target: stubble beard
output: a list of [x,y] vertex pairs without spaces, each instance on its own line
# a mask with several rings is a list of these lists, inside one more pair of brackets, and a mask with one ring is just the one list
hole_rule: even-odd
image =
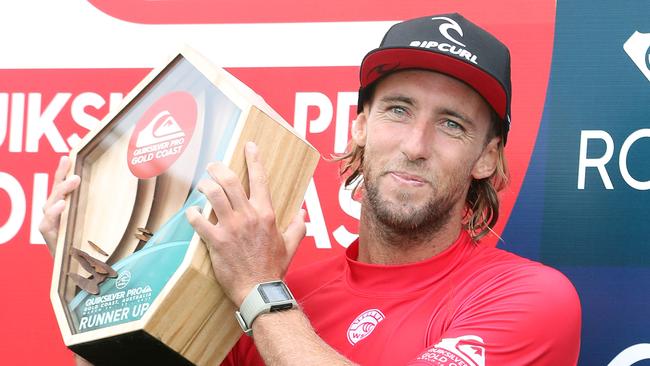
[[370,222],[376,234],[382,238],[385,242],[397,245],[405,245],[412,242],[421,242],[435,236],[451,219],[455,203],[462,195],[462,184],[448,186],[447,193],[439,192],[442,188],[434,181],[428,181],[433,191],[424,204],[418,205],[412,202],[412,195],[407,192],[400,192],[398,202],[392,202],[384,198],[379,191],[378,179],[389,173],[383,173],[375,177],[372,170],[364,165],[364,178],[363,183],[365,192],[363,196],[363,202],[366,209],[361,212]]

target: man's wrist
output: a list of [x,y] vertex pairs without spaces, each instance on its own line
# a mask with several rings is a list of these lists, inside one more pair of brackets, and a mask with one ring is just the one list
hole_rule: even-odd
[[244,299],[241,304],[239,310],[235,312],[235,316],[243,331],[248,335],[252,335],[252,327],[253,323],[259,315],[287,310],[297,307],[297,303],[286,284],[280,280],[274,280],[257,284]]

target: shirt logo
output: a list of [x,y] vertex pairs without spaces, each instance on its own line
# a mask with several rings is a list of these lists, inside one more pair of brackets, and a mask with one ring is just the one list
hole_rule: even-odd
[[467,46],[454,38],[449,34],[449,30],[451,29],[455,31],[463,38],[463,31],[459,24],[454,20],[447,17],[433,17],[432,20],[443,20],[447,22],[440,25],[439,30],[442,35],[450,41],[454,43],[463,47]]
[[474,335],[468,335],[455,338],[444,338],[433,347],[426,351],[417,358],[418,360],[427,361],[433,364],[438,365],[479,366],[485,366],[485,351],[483,339]]
[[379,323],[385,319],[385,315],[378,309],[369,309],[360,314],[350,325],[347,332],[347,337],[350,344],[354,346],[358,342],[367,337],[372,333]]

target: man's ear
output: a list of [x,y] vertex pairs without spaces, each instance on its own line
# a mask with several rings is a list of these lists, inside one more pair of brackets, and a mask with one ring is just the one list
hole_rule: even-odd
[[496,169],[499,157],[499,146],[501,138],[499,137],[493,137],[489,143],[485,146],[479,158],[474,165],[472,171],[472,175],[474,179],[482,179],[490,177]]
[[355,144],[361,147],[365,146],[367,134],[367,123],[366,110],[358,114],[356,120],[352,121],[351,136]]

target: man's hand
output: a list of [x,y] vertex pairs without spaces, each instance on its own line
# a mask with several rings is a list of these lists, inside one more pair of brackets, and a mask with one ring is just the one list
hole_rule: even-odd
[[66,179],[66,176],[71,166],[71,162],[68,156],[62,156],[55,173],[52,191],[43,208],[44,215],[39,225],[39,230],[43,236],[52,255],[54,255],[58,233],[61,214],[65,207],[65,198],[80,185],[80,177],[76,175],[72,175]]
[[186,212],[189,221],[207,245],[216,277],[228,297],[239,307],[247,295],[256,284],[283,277],[300,241],[305,236],[304,211],[300,212],[282,234],[277,227],[266,175],[255,144],[249,141],[245,148],[245,153],[250,185],[250,198],[246,197],[244,189],[235,173],[219,162],[209,164],[207,170],[211,179],[203,179],[197,187],[208,199],[219,222],[215,226],[200,214],[196,207],[189,208]]
[[[213,206],[213,210],[219,221],[215,226],[200,214],[195,206],[185,211],[189,221],[207,245],[216,277],[228,297],[239,307],[252,288],[258,283],[282,278],[297,248],[298,244],[305,234],[304,211],[300,212],[289,225],[283,234],[277,228],[266,176],[255,145],[249,142],[245,149],[250,185],[250,199],[246,194],[235,173],[220,163],[210,164],[207,169],[211,179],[202,180],[198,186]],[[290,311],[267,313],[257,318],[253,325],[256,346],[266,364],[299,365],[353,365],[324,342],[314,331],[305,315],[297,308]]]

